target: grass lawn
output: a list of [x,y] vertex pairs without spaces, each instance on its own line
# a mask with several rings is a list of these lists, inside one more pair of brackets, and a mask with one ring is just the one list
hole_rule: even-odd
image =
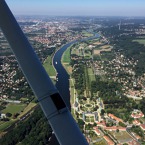
[[56,72],[52,64],[52,56],[49,55],[45,61],[44,61],[43,65],[46,71],[49,75],[50,76],[56,76]]
[[85,120],[86,122],[90,122],[90,118],[87,116],[85,116]]
[[90,121],[93,122],[94,122],[94,117],[90,117]]
[[63,63],[63,65],[68,74],[71,75],[72,73],[72,67],[67,63]]
[[111,134],[119,141],[124,141],[125,142],[127,140],[131,140],[132,139],[130,135],[125,131],[119,131],[118,133],[115,131],[110,131],[110,135]]
[[71,45],[68,49],[67,47],[67,50],[63,53],[62,60],[63,63],[68,63],[69,64],[71,62],[70,57],[70,53]]
[[79,55],[79,50],[75,48],[72,48],[71,54]]
[[93,34],[83,30],[82,32],[83,36],[89,37],[93,36]]
[[145,46],[145,39],[135,39],[137,40],[133,40],[133,42],[137,42],[141,44],[144,44]]
[[70,99],[71,105],[74,104],[75,99],[74,96],[75,91],[74,84],[74,80],[72,79],[71,78],[69,82],[70,84],[70,92],[71,98]]
[[19,100],[23,101],[27,101],[29,99],[27,98],[22,98]]
[[88,68],[88,73],[90,82],[91,81],[96,81],[95,75],[92,69],[93,68]]
[[85,59],[91,59],[92,57],[92,56],[91,52],[87,52],[86,54],[86,51],[84,57],[85,55]]
[[8,112],[12,114],[19,113],[24,110],[24,109],[26,106],[26,104],[8,104],[6,108],[7,109],[2,110],[3,113],[8,113]]
[[107,145],[106,141],[104,140],[97,142],[92,145]]
[[76,116],[75,111],[72,107],[71,109],[71,113],[74,119],[77,120]]
[[0,124],[0,132],[2,132],[3,131],[13,123],[13,121],[9,121],[7,122],[2,123],[4,124]]
[[28,105],[18,117],[20,118],[22,116],[32,109],[34,107],[38,104],[35,103],[29,103]]

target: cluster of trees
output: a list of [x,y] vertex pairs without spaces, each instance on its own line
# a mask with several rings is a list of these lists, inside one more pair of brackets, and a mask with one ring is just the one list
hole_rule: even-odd
[[36,145],[44,145],[48,144],[50,136],[52,135],[52,131],[50,127],[47,122],[46,118],[44,117],[43,113],[40,108],[37,108],[34,113],[30,116],[30,118],[23,122],[20,121],[16,127],[17,128],[15,128],[7,133],[6,135],[1,138],[0,143],[2,145],[14,145],[19,143],[21,145],[31,144]]
[[77,119],[77,121],[78,125],[82,132],[84,131],[84,127],[85,123],[82,119]]
[[116,91],[119,91],[120,93],[121,89],[120,84],[116,82],[106,81],[102,81],[100,77],[98,76],[96,76],[96,81],[92,81],[91,84],[91,89],[92,93],[96,93],[99,92],[99,97],[100,97],[105,101],[103,102],[107,104],[114,103],[117,101],[118,101],[119,96],[116,95]]
[[132,126],[131,131],[136,133],[137,134],[142,137],[144,137],[144,133],[139,126]]
[[73,71],[72,76],[74,79],[75,77],[75,87],[78,91],[78,95],[83,95],[85,88],[85,77],[84,66],[81,64],[78,65],[80,66],[76,66]]
[[[122,94],[121,84],[117,83],[119,82],[114,82],[110,80],[105,80],[107,81],[102,80],[100,76],[96,76],[96,81],[92,81],[91,84],[90,89],[91,87],[91,93],[93,94],[97,94],[99,95],[97,96],[102,98],[105,105],[105,112],[114,114],[115,115],[120,118],[121,118],[125,121],[130,121],[128,122],[132,123],[132,118],[129,116],[132,114],[130,114],[134,107],[134,109],[137,109],[142,110],[143,112],[143,114],[145,110],[143,106],[143,103],[145,103],[144,99],[138,104],[133,100],[128,98]],[[79,66],[75,66],[73,73],[73,75],[72,75],[75,79],[76,84],[75,85],[76,89],[78,90],[79,96],[82,100],[84,97],[84,91],[86,88],[86,82],[84,64],[79,64]],[[92,95],[93,99],[97,99],[95,98],[97,97]]]
[[[97,93],[99,95],[97,96],[102,98],[105,105],[105,112],[114,114],[115,115],[120,118],[121,118],[125,121],[129,121],[131,122],[132,120],[130,116],[130,112],[134,109],[133,108],[137,109],[141,109],[143,112],[143,108],[144,108],[142,104],[144,103],[144,98],[141,102],[143,103],[138,104],[133,100],[126,97],[127,96],[122,95],[121,91],[121,87],[119,83],[111,81],[102,81],[100,77],[98,75],[96,78],[96,81],[93,81],[91,84],[91,88],[93,93]],[[118,92],[120,93],[117,93]]]

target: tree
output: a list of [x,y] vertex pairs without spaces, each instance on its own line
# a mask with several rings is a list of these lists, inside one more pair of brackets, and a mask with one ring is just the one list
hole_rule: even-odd
[[126,125],[124,123],[120,122],[119,121],[119,126],[126,127]]
[[116,129],[116,132],[119,133],[119,129]]
[[13,115],[11,113],[7,112],[6,115],[7,117],[11,117]]
[[101,115],[104,115],[105,111],[103,108],[101,111]]

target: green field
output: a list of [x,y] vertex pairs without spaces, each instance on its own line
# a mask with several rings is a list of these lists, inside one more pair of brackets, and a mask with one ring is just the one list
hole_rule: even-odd
[[79,55],[79,50],[75,48],[74,47],[71,51],[71,54]]
[[34,103],[29,103],[28,105],[18,117],[20,117],[27,113],[29,111],[38,104]]
[[145,46],[145,39],[135,39],[137,40],[133,40],[133,42],[137,42],[141,44],[144,44]]
[[85,69],[84,72],[85,70],[85,75],[86,89],[86,97],[90,97],[90,87],[91,87],[90,83],[91,83],[89,79],[88,71],[87,67],[83,68]]
[[7,122],[2,123],[4,124],[0,124],[0,132],[2,132],[3,131],[13,123],[13,121],[9,121]]
[[92,145],[107,145],[106,141],[104,140],[97,142]]
[[67,72],[67,73],[71,75],[72,73],[72,68],[70,64],[71,60],[70,55],[71,45],[68,49],[67,47],[67,50],[64,52],[61,60],[63,65]]
[[71,47],[68,47],[70,48],[66,48],[68,49],[63,53],[62,60],[63,63],[70,63],[71,62],[70,55],[70,51]]
[[56,76],[56,72],[52,64],[52,56],[49,55],[43,64],[44,67],[46,71],[49,75],[50,76]]
[[83,30],[82,33],[82,35],[86,37],[90,37],[94,35],[93,34]]
[[91,123],[92,122],[94,122],[94,117],[92,115],[90,118]]
[[119,131],[118,133],[115,131],[110,131],[110,133],[113,137],[114,135],[114,139],[115,138],[119,141],[125,142],[125,141],[130,139],[131,140],[132,139],[130,135],[125,131]]
[[[21,114],[17,117],[19,118],[25,114],[29,111],[35,106],[38,104],[35,103],[30,103],[26,108],[26,104],[8,104],[6,108],[7,109],[2,110],[3,113],[8,113],[8,112],[12,114],[12,115],[16,113],[20,113]],[[6,122],[4,122],[0,121],[0,132],[2,132],[4,130],[13,123],[15,122],[13,121],[17,121],[12,119],[10,121]]]
[[22,113],[20,112],[23,111],[26,106],[26,104],[8,104],[6,108],[7,109],[2,110],[3,113],[8,113],[8,112],[12,114],[18,113]]

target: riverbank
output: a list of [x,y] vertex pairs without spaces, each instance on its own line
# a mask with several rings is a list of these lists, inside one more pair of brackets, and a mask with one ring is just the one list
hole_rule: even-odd
[[70,64],[71,62],[71,58],[70,53],[72,52],[70,52],[72,45],[71,46],[67,48],[67,49],[63,54],[61,60],[62,63],[64,67],[70,76],[72,73],[72,68]]
[[53,66],[52,62],[53,58],[52,55],[49,55],[44,62],[43,65],[47,73],[50,77],[52,77],[56,76],[56,71]]

